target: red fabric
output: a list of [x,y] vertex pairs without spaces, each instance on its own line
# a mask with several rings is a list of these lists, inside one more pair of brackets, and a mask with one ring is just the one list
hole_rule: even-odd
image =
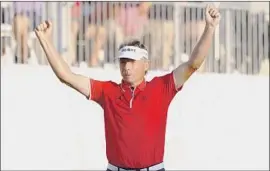
[[172,73],[160,77],[156,77],[149,82],[143,81],[134,91],[134,98],[132,102],[132,108],[130,105],[132,96],[132,92],[128,84],[124,82],[117,84],[110,81],[104,82],[91,79],[91,93],[90,100],[93,100],[102,106],[104,110],[106,144],[106,150],[107,158],[110,163],[119,167],[130,168],[142,168],[163,162],[165,141],[165,134],[168,108],[171,101],[177,92]]

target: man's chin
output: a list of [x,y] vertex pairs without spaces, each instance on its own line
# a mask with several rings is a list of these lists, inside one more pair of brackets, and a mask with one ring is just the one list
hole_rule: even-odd
[[128,83],[132,83],[133,81],[131,77],[127,76],[123,77],[123,80]]

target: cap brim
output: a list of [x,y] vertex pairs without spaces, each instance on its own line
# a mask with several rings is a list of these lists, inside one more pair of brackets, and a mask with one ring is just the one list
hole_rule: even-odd
[[118,58],[120,59],[123,58],[135,60],[139,60],[143,58],[139,55],[133,52],[124,52],[126,53],[119,54]]
[[118,56],[118,59],[127,59],[138,60],[143,59],[137,56]]

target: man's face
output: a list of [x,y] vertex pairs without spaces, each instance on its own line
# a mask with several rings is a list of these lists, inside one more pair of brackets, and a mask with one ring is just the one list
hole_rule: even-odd
[[142,80],[144,78],[145,74],[145,73],[148,69],[148,61],[144,60],[145,59],[138,60],[134,60],[125,58],[121,58],[120,61],[120,71],[122,76],[125,81],[131,84],[135,84]]

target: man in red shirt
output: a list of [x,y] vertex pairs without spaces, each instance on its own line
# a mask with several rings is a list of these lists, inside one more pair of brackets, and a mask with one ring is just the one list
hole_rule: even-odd
[[85,96],[90,100],[97,102],[104,110],[105,131],[106,139],[106,153],[109,164],[107,170],[165,170],[163,163],[165,140],[165,134],[168,106],[176,94],[182,87],[184,83],[200,66],[203,62],[211,44],[215,29],[220,20],[220,15],[217,9],[211,6],[207,6],[205,14],[206,20],[206,25],[203,33],[198,43],[194,49],[188,61],[182,64],[170,73],[153,79],[149,83],[144,77],[149,67],[148,60],[148,52],[144,45],[137,41],[132,41],[122,45],[119,49],[120,69],[123,78],[121,83],[117,84],[111,81],[100,81],[89,78],[73,73],[61,57],[53,46],[51,39],[52,26],[51,22],[46,21],[38,26],[35,31],[38,38],[46,54],[48,60],[54,72],[60,81],[73,88]]

